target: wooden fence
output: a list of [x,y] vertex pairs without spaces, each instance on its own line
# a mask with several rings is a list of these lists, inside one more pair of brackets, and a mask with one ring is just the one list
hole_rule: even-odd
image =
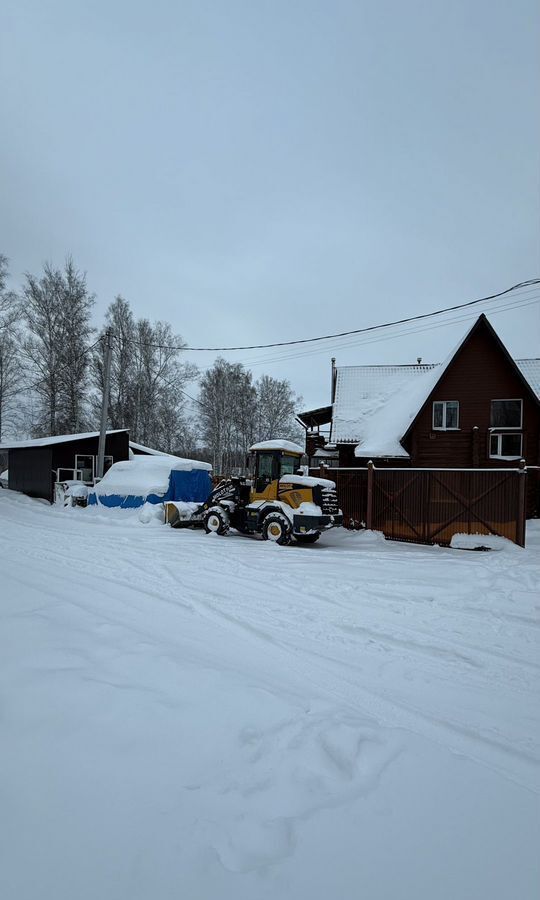
[[335,480],[340,505],[344,515],[344,524],[351,529],[364,527],[382,532],[391,539],[421,543],[448,545],[455,533],[501,535],[521,546],[525,546],[525,533],[527,482],[526,469],[442,469],[376,468],[370,464],[366,468],[352,469],[313,469],[312,474]]

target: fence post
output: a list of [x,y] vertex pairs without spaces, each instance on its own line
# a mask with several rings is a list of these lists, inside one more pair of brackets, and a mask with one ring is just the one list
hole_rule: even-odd
[[368,530],[372,530],[373,516],[373,490],[374,468],[373,462],[370,459],[367,464],[367,499],[366,522],[366,526]]
[[519,463],[518,482],[518,511],[516,533],[516,542],[520,547],[525,547],[526,513],[526,502],[527,474],[526,463],[524,459],[520,459]]
[[480,459],[479,436],[479,427],[475,425],[472,430],[472,467],[479,467]]

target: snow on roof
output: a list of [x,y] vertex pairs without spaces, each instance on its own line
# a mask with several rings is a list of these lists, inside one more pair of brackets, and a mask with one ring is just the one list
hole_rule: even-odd
[[338,455],[338,451],[334,446],[334,449],[329,448],[327,444],[324,448],[320,447],[316,450],[312,457],[313,458],[336,458]]
[[[98,438],[100,433],[96,431],[95,432],[61,435],[51,436],[40,438],[20,441],[16,441],[0,444],[0,450],[5,450],[36,447],[42,447],[51,445],[94,438]],[[107,435],[126,432],[126,429],[115,429],[107,431]]]
[[540,358],[533,358],[531,359],[526,359],[516,360],[516,364],[536,395],[540,398]]
[[431,371],[434,365],[420,365],[374,366],[356,366],[338,367],[336,371],[336,385],[330,441],[337,443],[355,443],[362,439],[366,425],[378,411],[384,408],[392,396],[400,392],[413,381]]
[[139,455],[130,460],[114,463],[101,480],[91,490],[98,496],[112,495],[129,496],[146,496],[151,493],[162,494],[167,491],[171,470],[191,471],[195,469],[203,469],[211,472],[211,467],[209,463],[176,457],[151,455],[147,456]]
[[403,447],[400,441],[444,371],[443,365],[436,365],[423,372],[415,374],[419,377],[410,376],[408,380],[403,382],[387,401],[379,407],[373,415],[367,418],[363,424],[363,432],[355,451],[356,458],[369,456],[382,457],[409,458],[409,454]]
[[257,443],[250,447],[250,451],[265,450],[281,450],[296,454],[303,455],[305,450],[297,444],[293,442],[285,440],[270,440]]

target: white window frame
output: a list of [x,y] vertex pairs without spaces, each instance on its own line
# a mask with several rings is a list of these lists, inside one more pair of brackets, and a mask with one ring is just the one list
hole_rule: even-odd
[[496,402],[520,402],[520,424],[511,426],[491,426],[489,430],[496,432],[518,430],[523,428],[523,398],[498,398],[490,400],[490,423],[491,419],[492,404]]
[[[95,478],[95,457],[91,454],[87,454],[81,453],[83,454],[75,454],[75,471],[83,472],[83,469],[79,469],[77,462],[79,457],[90,459],[92,460],[92,474],[91,481],[93,482]],[[82,475],[81,478],[82,481]]]
[[[437,431],[459,431],[460,429],[459,423],[460,417],[460,404],[458,400],[444,401],[441,400],[437,401],[433,401],[432,408],[432,430]],[[457,426],[446,427],[447,414],[447,404],[457,404]],[[435,426],[435,409],[436,405],[442,405],[443,409],[443,426]]]
[[[523,432],[515,431],[506,428],[500,431],[492,429],[489,434],[489,458],[494,459],[502,459],[513,460],[522,458],[523,448]],[[520,447],[519,454],[505,455],[502,454],[502,448],[503,438],[514,434],[520,438]],[[491,446],[493,438],[497,438],[497,453],[492,453]]]
[[[56,481],[61,482],[69,480],[82,480],[82,470],[72,469],[68,467],[61,467],[56,469]],[[60,477],[60,473],[70,473],[68,477]]]
[[[110,460],[111,467],[114,463],[114,459],[112,455],[105,455],[104,458],[104,475],[106,471],[109,471],[105,468],[106,460]],[[97,472],[97,456],[95,456],[94,459],[94,472]]]

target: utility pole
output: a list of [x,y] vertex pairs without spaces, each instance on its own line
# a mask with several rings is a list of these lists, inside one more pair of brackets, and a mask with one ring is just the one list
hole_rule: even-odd
[[112,333],[109,329],[105,335],[104,383],[103,390],[100,430],[98,449],[97,471],[96,476],[102,479],[104,472],[104,463],[109,400],[110,386],[110,375],[112,355]]

